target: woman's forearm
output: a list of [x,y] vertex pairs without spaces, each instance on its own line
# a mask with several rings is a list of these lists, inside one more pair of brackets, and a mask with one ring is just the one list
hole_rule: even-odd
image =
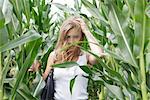
[[102,56],[103,55],[103,51],[101,47],[100,47],[98,42],[96,38],[94,37],[90,31],[85,31],[84,33],[88,41],[91,51],[95,54],[99,56]]
[[48,67],[47,65],[45,72],[43,74],[43,79],[45,80],[52,68],[53,67]]
[[53,60],[52,54],[51,53],[47,61],[47,65],[44,73],[43,74],[43,79],[45,80],[48,75],[50,72],[52,68]]

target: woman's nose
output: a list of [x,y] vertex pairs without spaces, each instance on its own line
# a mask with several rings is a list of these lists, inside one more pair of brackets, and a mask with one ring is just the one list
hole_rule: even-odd
[[70,38],[70,43],[72,43],[76,40],[73,38],[74,37]]

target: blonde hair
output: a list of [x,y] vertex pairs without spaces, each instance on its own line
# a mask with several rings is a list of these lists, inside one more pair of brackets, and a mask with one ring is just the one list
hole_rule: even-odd
[[73,61],[78,58],[79,54],[80,56],[81,51],[79,47],[80,46],[72,46],[65,50],[61,51],[60,49],[62,49],[65,45],[66,47],[65,37],[69,30],[73,29],[77,29],[77,31],[80,31],[82,35],[81,41],[82,40],[84,36],[83,35],[80,24],[76,21],[73,21],[78,18],[80,17],[74,16],[72,17],[71,17],[64,21],[61,27],[60,26],[60,30],[58,40],[55,48],[56,54],[56,59],[54,63],[62,63],[66,61]]

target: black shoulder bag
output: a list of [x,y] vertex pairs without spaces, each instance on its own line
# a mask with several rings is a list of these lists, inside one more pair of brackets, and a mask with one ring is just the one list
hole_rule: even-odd
[[54,91],[55,93],[54,85],[53,72],[54,71],[52,68],[52,71],[48,76],[45,81],[46,83],[45,87],[43,88],[40,96],[40,100],[54,100]]

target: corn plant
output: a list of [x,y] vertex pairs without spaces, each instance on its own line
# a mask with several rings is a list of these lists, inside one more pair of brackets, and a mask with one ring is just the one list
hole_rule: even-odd
[[[88,89],[89,93],[89,100],[94,100],[111,99],[132,100],[141,99],[146,100],[150,99],[150,60],[150,27],[150,5],[149,0],[91,0],[91,3],[87,0],[75,0],[74,8],[70,8],[66,5],[51,3],[47,4],[45,0],[1,0],[0,3],[0,98],[6,99],[19,100],[24,99],[28,100],[32,99],[34,100],[38,99],[38,94],[41,82],[38,76],[42,74],[42,72],[45,68],[48,55],[53,49],[57,36],[58,31],[63,19],[70,15],[79,15],[83,17],[92,33],[97,39],[99,42],[99,46],[102,47],[107,55],[103,58],[100,58],[88,49],[88,45],[85,39],[81,48],[83,50],[94,55],[97,59],[98,63],[94,65],[91,69],[86,66],[80,66],[83,71],[90,74],[89,79],[89,85]],[[42,64],[42,67],[39,73],[30,73],[26,71],[33,63],[35,59],[41,60]],[[54,5],[64,12],[64,14],[60,16],[60,15],[57,11],[56,15],[58,16],[55,22],[52,21],[53,15],[49,15],[51,11],[51,5]],[[92,14],[89,16],[82,12],[81,9],[83,6]],[[71,80],[71,84],[70,91],[72,88],[75,78]],[[66,63],[55,67],[66,66],[70,66]],[[37,83],[39,84],[33,85],[33,80]],[[35,76],[39,80],[34,80]]]
[[[93,3],[87,2],[82,0],[83,4],[88,8],[97,22],[99,21],[99,25],[97,25],[98,23],[92,23],[93,26],[97,27],[92,29],[103,31],[101,32],[106,33],[108,32],[115,36],[114,38],[117,39],[117,43],[113,44],[109,44],[108,49],[107,47],[106,52],[110,54],[111,58],[106,58],[106,63],[104,63],[100,61],[101,65],[99,66],[103,67],[101,71],[102,76],[107,77],[105,80],[100,77],[99,77],[105,87],[110,91],[119,99],[141,99],[146,100],[150,97],[148,97],[149,89],[148,84],[149,78],[146,79],[146,76],[149,76],[149,64],[150,64],[148,60],[149,52],[148,47],[149,49],[149,42],[150,32],[149,28],[150,24],[149,14],[148,16],[149,8],[149,2],[147,1],[138,0],[134,1],[130,0],[124,0],[118,1],[108,0],[100,1],[99,3],[99,7]],[[108,79],[112,81],[113,80],[111,83],[107,82]],[[105,33],[104,36],[106,36]]]

